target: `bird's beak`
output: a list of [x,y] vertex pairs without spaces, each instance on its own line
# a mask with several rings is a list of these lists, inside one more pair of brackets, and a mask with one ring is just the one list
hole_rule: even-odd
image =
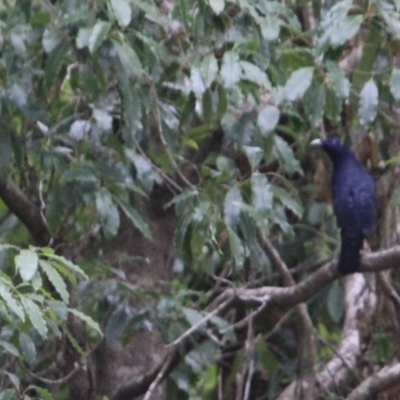
[[317,146],[319,147],[323,145],[321,144],[323,144],[321,139],[317,138],[319,139],[315,139],[310,142],[310,145],[313,146]]

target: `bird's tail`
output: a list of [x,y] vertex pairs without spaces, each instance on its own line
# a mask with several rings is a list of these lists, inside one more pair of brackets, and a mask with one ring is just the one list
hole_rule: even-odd
[[342,231],[341,234],[341,250],[337,267],[339,273],[343,275],[350,274],[358,271],[360,266],[360,251],[363,245],[363,234],[354,234],[354,232],[350,235]]

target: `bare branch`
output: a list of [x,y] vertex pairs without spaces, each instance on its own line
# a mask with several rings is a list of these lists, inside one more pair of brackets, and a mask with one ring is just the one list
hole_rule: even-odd
[[379,371],[363,381],[360,385],[355,388],[346,399],[349,400],[368,400],[374,398],[380,392],[400,383],[400,362],[391,366],[384,367]]

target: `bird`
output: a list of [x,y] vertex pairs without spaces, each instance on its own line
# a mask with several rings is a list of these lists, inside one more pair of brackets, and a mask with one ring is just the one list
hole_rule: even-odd
[[332,161],[333,167],[331,182],[333,205],[337,223],[340,230],[341,242],[341,248],[337,268],[338,272],[342,275],[352,274],[359,271],[360,267],[360,252],[363,246],[364,239],[373,229],[376,223],[378,216],[378,204],[377,197],[376,182],[366,169],[356,157],[354,153],[337,137],[332,137],[325,139],[314,139],[310,145],[321,147],[327,154]]

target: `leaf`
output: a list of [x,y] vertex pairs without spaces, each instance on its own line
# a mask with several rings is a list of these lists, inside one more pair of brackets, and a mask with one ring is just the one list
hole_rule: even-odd
[[0,400],[11,400],[15,399],[15,395],[16,393],[15,389],[5,389],[0,392]]
[[243,146],[243,149],[251,166],[253,170],[258,166],[263,156],[263,151],[260,147],[252,146]]
[[268,211],[272,209],[273,198],[273,194],[271,186],[266,176],[260,173],[253,173],[251,178],[252,196],[252,203],[256,210],[261,211]]
[[217,76],[218,70],[218,63],[216,58],[213,53],[211,53],[206,56],[203,59],[200,66],[200,70],[204,81],[205,86],[208,87],[213,83]]
[[180,121],[180,125],[181,127],[185,125],[190,119],[194,114],[194,112],[196,104],[196,99],[195,95],[193,91],[190,91],[185,102],[181,112]]
[[243,266],[244,258],[244,248],[240,239],[233,229],[232,230],[228,225],[227,227],[229,238],[230,250],[235,262],[235,264],[237,268],[241,268]]
[[228,98],[227,93],[224,87],[220,84],[217,87],[218,96],[218,100],[217,115],[218,120],[222,119],[226,112],[228,107]]
[[0,340],[0,347],[3,347],[4,350],[10,354],[15,357],[20,357],[20,354],[17,348],[12,344],[6,341],[2,340]]
[[291,211],[299,218],[301,218],[303,214],[303,208],[301,204],[299,199],[297,197],[290,193],[285,189],[281,187],[274,185],[272,188],[274,195],[285,207]]
[[389,85],[390,91],[395,100],[398,101],[400,100],[400,69],[394,68],[393,69],[390,76]]
[[30,364],[31,364],[35,361],[36,361],[37,354],[35,345],[33,341],[30,336],[29,336],[24,333],[20,333],[19,338],[19,342],[22,352],[23,355],[26,361]]
[[378,100],[378,89],[376,84],[372,78],[366,82],[360,94],[360,99],[359,110],[360,123],[365,126],[374,121],[377,114]]
[[100,221],[106,237],[110,238],[114,237],[117,233],[120,225],[120,220],[118,210],[112,200],[112,197],[108,190],[102,187],[96,194],[96,206],[98,213],[100,217]]
[[8,377],[14,386],[17,390],[18,392],[20,389],[20,381],[18,377],[14,374],[7,371],[4,371],[4,372]]
[[275,138],[274,149],[274,153],[275,157],[279,160],[284,169],[290,174],[297,172],[303,174],[301,166],[299,162],[296,158],[291,148],[286,141],[285,141],[280,137],[276,135]]
[[68,54],[70,47],[69,43],[63,40],[59,45],[55,47],[49,55],[46,61],[44,71],[45,80],[47,87],[51,86],[59,73],[63,65],[66,60],[66,55]]
[[19,302],[18,302],[13,298],[11,293],[8,289],[7,286],[6,288],[0,279],[0,296],[5,302],[7,307],[13,312],[23,321],[25,321],[25,315],[24,311]]
[[363,19],[363,15],[359,15],[355,16],[350,16],[345,18],[338,23],[332,30],[330,37],[330,41],[333,47],[337,47],[343,44],[354,36],[359,30]]
[[313,77],[314,69],[313,67],[303,67],[293,72],[287,82],[284,88],[284,94],[286,99],[290,101],[294,101],[295,100],[303,95],[310,85]]
[[313,85],[307,90],[304,96],[304,103],[307,111],[307,115],[313,127],[318,127],[322,122],[326,99],[326,95],[324,83],[316,87]]
[[111,314],[107,321],[105,328],[104,336],[107,342],[110,343],[114,342],[120,339],[123,334],[127,324],[130,318],[128,313],[124,304],[119,304],[116,308]]
[[336,62],[327,61],[326,65],[327,67],[329,79],[331,80],[334,90],[337,96],[342,99],[348,99],[350,92],[350,83],[348,79],[345,75],[343,71],[341,70]]
[[279,35],[280,30],[280,26],[279,19],[276,15],[267,14],[266,16],[260,19],[259,24],[260,22],[261,33],[264,38],[269,41],[273,41],[277,39]]
[[257,120],[257,124],[260,130],[261,135],[265,137],[268,133],[274,130],[279,121],[280,113],[279,109],[275,106],[267,105],[260,110],[259,109]]
[[98,21],[93,28],[91,33],[88,39],[88,47],[91,53],[94,53],[107,37],[109,32],[111,28],[111,23],[103,21]]
[[212,98],[211,93],[209,89],[207,89],[203,94],[202,102],[203,108],[203,117],[204,123],[211,125],[212,121]]
[[234,186],[228,190],[225,196],[224,203],[224,217],[225,223],[229,226],[233,227],[238,223],[239,217],[241,210],[241,204],[243,200],[240,189],[236,186]]
[[256,65],[252,63],[246,61],[242,61],[241,60],[240,65],[241,66],[243,71],[242,78],[243,80],[247,80],[253,82],[258,85],[258,86],[263,87],[271,88],[271,84],[268,79],[267,74],[260,68]]
[[225,0],[209,0],[209,3],[211,7],[215,14],[219,14],[224,10],[225,6]]
[[113,40],[112,42],[118,55],[119,59],[124,70],[128,77],[131,78],[137,77],[141,74],[142,70],[142,66],[139,58],[134,49],[128,45],[124,39],[120,37],[120,40]]
[[89,42],[89,38],[92,32],[93,28],[87,28],[81,27],[78,32],[76,39],[76,45],[78,49],[81,49],[88,46]]
[[54,287],[56,291],[57,291],[64,303],[68,303],[69,301],[69,293],[68,293],[66,285],[63,279],[59,273],[49,262],[44,260],[40,260],[40,265],[43,270]]
[[203,319],[203,315],[198,311],[195,309],[186,307],[182,307],[182,311],[186,319],[190,326],[193,326]]
[[46,256],[51,259],[57,261],[64,266],[72,271],[77,273],[83,277],[83,278],[88,279],[88,277],[84,271],[77,265],[68,260],[64,257],[56,254],[46,253]]
[[132,16],[132,11],[130,6],[130,2],[127,0],[109,0],[109,4],[114,15],[120,27],[124,27],[128,26],[131,20]]
[[191,69],[190,78],[192,91],[196,94],[200,95],[203,94],[206,88],[201,73],[200,69],[197,67],[192,67]]
[[226,51],[223,57],[222,65],[220,73],[225,87],[226,89],[230,89],[238,83],[241,75],[241,67],[239,62],[239,58],[238,54],[232,51]]
[[340,120],[342,108],[342,100],[338,97],[333,89],[329,88],[327,88],[326,93],[325,115],[328,118],[336,122],[339,122]]
[[21,302],[29,319],[34,327],[42,337],[44,340],[47,336],[48,329],[42,311],[36,303],[28,297],[24,296],[25,297],[21,297]]
[[96,331],[102,336],[103,336],[101,329],[97,322],[96,322],[90,317],[75,309],[69,308],[68,307],[68,311],[76,316],[86,323],[89,327]]
[[33,389],[33,390],[38,392],[40,396],[40,400],[54,400],[54,398],[50,392],[45,388],[33,385],[31,385],[27,388],[29,389]]
[[31,250],[22,250],[19,254],[15,256],[15,264],[18,271],[21,277],[24,281],[28,281],[32,279],[36,272],[38,267],[38,261],[39,261],[37,253]]
[[145,220],[143,216],[134,208],[127,202],[121,199],[117,199],[118,204],[119,204],[126,215],[132,222],[137,229],[147,238],[149,239],[152,237],[150,229],[147,222]]

